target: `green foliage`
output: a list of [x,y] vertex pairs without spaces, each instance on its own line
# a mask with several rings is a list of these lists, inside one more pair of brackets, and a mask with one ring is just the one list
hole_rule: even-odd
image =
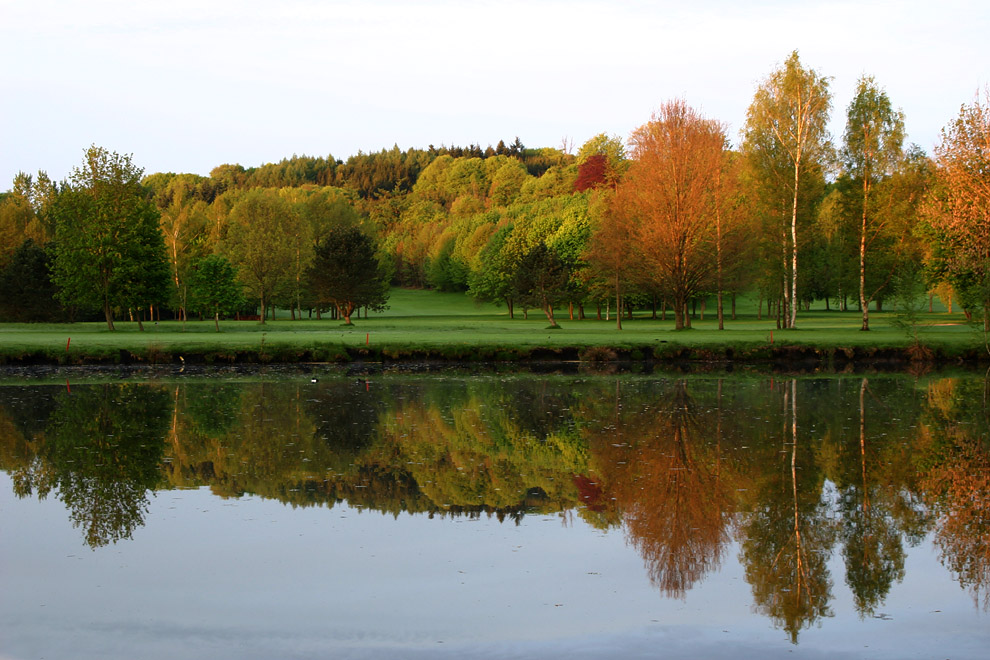
[[554,316],[554,307],[564,301],[568,295],[568,283],[571,277],[571,270],[554,250],[541,243],[536,245],[523,256],[518,265],[513,278],[512,288],[515,296],[521,303],[538,307],[543,310],[552,326],[557,326]]
[[49,253],[29,239],[18,247],[8,265],[0,271],[0,320],[17,322],[59,321],[64,319],[65,314],[56,299],[57,290],[51,281],[51,258]]
[[507,242],[513,231],[513,224],[497,230],[478,255],[473,265],[469,279],[469,292],[476,299],[499,303],[504,301],[511,305],[512,293],[512,279],[515,268],[515,261],[506,249]]
[[31,476],[30,485],[41,497],[54,490],[68,509],[74,526],[83,528],[85,540],[93,549],[131,537],[142,524],[148,505],[148,493],[164,481],[161,468],[171,403],[165,390],[140,384],[108,384],[91,386],[77,386],[73,392],[62,394],[46,428],[44,453],[48,469]]
[[442,244],[439,254],[429,260],[427,267],[427,279],[431,287],[439,291],[463,291],[467,290],[468,270],[467,265],[453,255],[456,243],[452,237]]
[[238,266],[240,280],[250,294],[260,299],[262,324],[266,321],[266,311],[268,302],[291,282],[296,254],[305,242],[302,225],[297,214],[287,201],[275,191],[266,189],[255,189],[247,193],[231,210],[230,217],[231,225],[225,248],[232,262]]
[[64,304],[94,309],[102,309],[109,329],[113,330],[113,309],[144,308],[164,301],[168,291],[168,274],[163,237],[158,225],[159,215],[147,191],[140,183],[141,170],[133,165],[130,158],[94,146],[87,150],[84,166],[74,169],[68,186],[62,190],[54,204],[53,212],[56,222],[56,247],[53,280],[59,289],[59,298]]
[[380,310],[385,308],[388,298],[388,276],[377,259],[374,242],[356,227],[339,227],[331,230],[316,247],[313,262],[307,273],[307,277],[318,304],[333,304],[347,324],[351,324],[350,316],[356,308],[363,307]]
[[220,331],[218,320],[221,315],[231,314],[244,306],[244,300],[241,286],[237,281],[237,272],[233,265],[222,255],[209,255],[194,263],[190,280],[190,299],[192,308],[214,317],[216,330]]

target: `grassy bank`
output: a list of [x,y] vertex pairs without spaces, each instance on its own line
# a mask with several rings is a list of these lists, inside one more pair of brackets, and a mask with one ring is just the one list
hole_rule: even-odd
[[421,291],[395,290],[388,311],[358,319],[349,327],[333,320],[289,320],[282,316],[263,325],[252,321],[221,321],[221,333],[216,333],[212,321],[146,323],[142,333],[133,322],[119,322],[117,331],[108,333],[104,323],[46,324],[0,324],[0,364],[55,363],[59,364],[120,363],[341,362],[352,361],[451,360],[620,359],[673,361],[679,360],[816,361],[822,362],[927,360],[943,362],[988,360],[982,333],[967,324],[962,314],[937,311],[919,317],[917,331],[922,350],[916,347],[909,331],[895,323],[897,314],[872,312],[870,332],[861,332],[859,312],[801,311],[796,330],[777,330],[774,319],[758,318],[754,301],[740,302],[736,320],[726,319],[726,329],[720,332],[711,306],[704,319],[696,317],[690,330],[674,331],[672,321],[653,320],[647,312],[623,322],[623,330],[617,331],[614,320],[597,320],[592,309],[585,320],[569,320],[565,309],[557,313],[561,330],[549,330],[543,313],[531,310],[527,321],[519,311],[512,320],[505,309],[476,303],[464,295]]

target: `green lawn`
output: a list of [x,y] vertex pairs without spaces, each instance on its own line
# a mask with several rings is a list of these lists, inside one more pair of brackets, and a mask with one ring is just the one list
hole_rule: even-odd
[[[595,309],[585,309],[590,318],[581,321],[568,319],[566,308],[556,314],[562,330],[551,331],[542,312],[533,309],[525,321],[520,309],[511,321],[505,308],[477,303],[463,294],[393,289],[389,310],[355,320],[352,328],[331,320],[290,320],[281,312],[275,322],[221,321],[221,333],[215,333],[212,321],[145,323],[145,331],[140,333],[135,322],[120,321],[112,334],[102,322],[63,324],[0,324],[0,358],[43,352],[49,360],[75,361],[82,355],[111,358],[122,350],[141,355],[223,352],[276,352],[292,349],[316,351],[315,356],[368,346],[371,351],[450,350],[464,355],[476,348],[518,350],[545,348],[608,346],[621,349],[647,346],[723,350],[728,347],[738,350],[775,345],[798,345],[820,347],[903,347],[911,343],[907,333],[893,324],[895,312],[871,312],[871,332],[860,332],[861,317],[857,311],[844,312],[816,310],[798,312],[798,329],[781,331],[771,318],[757,319],[755,301],[745,300],[737,304],[738,320],[726,319],[726,330],[718,331],[713,305],[709,307],[704,320],[695,317],[691,330],[674,331],[673,320],[653,321],[648,312],[641,312],[632,320],[623,320],[623,331],[616,330],[614,320],[595,320]],[[923,314],[918,325],[921,343],[951,355],[982,347],[983,334],[966,323],[963,314],[939,311]]]

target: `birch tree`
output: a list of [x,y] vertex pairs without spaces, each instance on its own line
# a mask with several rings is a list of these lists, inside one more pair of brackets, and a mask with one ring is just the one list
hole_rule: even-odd
[[876,183],[891,175],[901,159],[904,133],[904,112],[893,110],[886,92],[877,86],[873,78],[865,75],[858,82],[856,94],[847,111],[847,120],[841,157],[846,172],[859,186],[861,193],[861,210],[859,240],[859,298],[862,311],[862,331],[869,331],[869,305],[877,290],[867,295],[866,284],[866,256],[869,245],[876,236],[883,231],[885,224],[883,214],[872,213],[870,196]]
[[[830,149],[829,136],[826,126],[831,108],[831,97],[828,78],[802,66],[797,51],[793,51],[782,67],[773,72],[758,87],[752,103],[749,108],[744,133],[744,149],[750,158],[757,159],[785,160],[793,175],[789,183],[791,194],[791,206],[789,236],[784,235],[785,279],[789,274],[789,288],[785,280],[784,296],[790,312],[784,327],[794,327],[796,323],[798,268],[798,212],[802,173],[809,165],[824,160]],[[789,255],[790,265],[785,266]]]

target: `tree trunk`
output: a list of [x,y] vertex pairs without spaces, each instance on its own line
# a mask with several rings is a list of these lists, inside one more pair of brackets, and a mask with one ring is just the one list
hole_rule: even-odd
[[114,331],[115,329],[113,321],[112,312],[108,300],[104,297],[103,305],[103,309],[107,325],[109,331]]
[[266,319],[267,311],[265,303],[264,292],[260,296],[260,324],[264,325],[266,323]]
[[[721,207],[720,204],[716,207],[716,220],[717,240],[716,245],[717,267],[717,317],[719,330],[724,330],[723,299],[722,295],[723,281],[722,247],[721,218]],[[718,175],[718,185],[720,191],[721,189],[721,169]],[[719,200],[721,199],[721,195],[719,195]]]
[[799,175],[802,152],[802,141],[803,137],[799,129],[797,154],[795,161],[794,189],[791,228],[791,242],[792,258],[790,314],[789,328],[794,328],[796,324],[797,283],[798,261],[797,234],[796,228],[799,191]]
[[568,304],[569,320],[573,321],[574,319],[574,303],[569,301]]
[[[617,310],[621,310],[621,290],[619,278],[618,273],[616,273],[615,280],[616,302],[617,306]],[[622,331],[622,324],[621,313],[617,313],[617,329]]]
[[861,331],[869,331],[869,312],[868,310],[869,302],[866,298],[865,285],[865,256],[866,234],[868,190],[868,176],[864,174],[863,205],[861,223],[861,233],[859,245],[859,285],[860,289],[859,296],[862,313],[862,322]]
[[578,319],[581,320],[585,320],[585,311],[583,305],[583,303],[578,303]]
[[216,332],[220,332],[219,323],[219,315],[218,311],[216,311],[214,316]]
[[354,305],[348,302],[343,304],[337,304],[336,306],[339,314],[344,320],[344,325],[352,325],[351,319],[354,309]]
[[544,301],[542,308],[543,311],[550,323],[551,327],[558,327],[556,322],[554,316],[553,306],[548,304]]

